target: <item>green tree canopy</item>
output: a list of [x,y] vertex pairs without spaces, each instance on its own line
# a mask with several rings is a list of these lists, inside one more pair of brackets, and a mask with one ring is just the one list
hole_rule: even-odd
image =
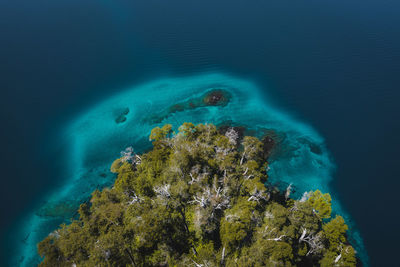
[[268,161],[264,156],[270,154],[258,138],[249,136],[241,138],[232,128],[222,133],[213,125],[184,123],[175,135],[170,124],[151,130],[150,138],[153,142],[153,150],[138,156],[132,148],[127,148],[110,168],[117,176],[113,187],[94,191],[90,202],[80,205],[79,218],[68,225],[63,225],[37,245],[43,260],[40,266],[150,266],[356,266],[355,252],[346,238],[347,226],[341,216],[329,220],[331,213],[331,196],[318,190],[305,195],[301,200],[291,199],[281,192],[266,186]]

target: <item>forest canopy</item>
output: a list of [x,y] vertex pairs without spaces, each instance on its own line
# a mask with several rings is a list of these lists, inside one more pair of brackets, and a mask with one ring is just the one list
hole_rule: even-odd
[[139,156],[131,147],[120,153],[121,157],[113,162],[111,169],[117,176],[113,187],[94,191],[90,202],[80,205],[78,218],[54,231],[38,244],[38,250],[43,259],[40,266],[240,266],[356,266],[355,251],[348,241],[346,235],[348,227],[341,216],[331,217],[331,196],[318,191],[304,192],[302,199],[291,199],[291,185],[283,192],[267,185],[268,156],[270,152],[260,139],[250,136],[243,136],[233,127],[222,130],[211,124],[200,124],[184,123],[175,134],[171,125],[153,128],[149,137],[153,144],[152,150]]

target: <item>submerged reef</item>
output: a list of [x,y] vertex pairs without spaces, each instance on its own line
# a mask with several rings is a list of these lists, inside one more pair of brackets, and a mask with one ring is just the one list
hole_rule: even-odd
[[79,209],[79,218],[53,232],[38,244],[39,253],[45,258],[40,266],[58,266],[62,265],[93,266],[103,265],[114,266],[192,266],[240,266],[331,266],[356,267],[355,251],[346,238],[348,227],[341,216],[331,217],[331,196],[318,190],[306,192],[300,200],[291,198],[291,185],[283,193],[265,185],[267,181],[268,158],[273,140],[265,136],[262,141],[255,137],[239,135],[235,128],[228,128],[222,135],[213,124],[184,123],[174,135],[170,124],[154,128],[149,136],[153,143],[153,150],[138,156],[131,146],[121,153],[121,157],[112,164],[111,170],[118,175],[113,187],[94,191],[90,202],[82,204]]
[[144,118],[144,121],[148,121],[151,123],[160,123],[166,119],[174,113],[197,109],[202,107],[213,106],[225,106],[228,104],[231,97],[230,93],[228,91],[221,89],[213,89],[203,95],[196,97],[190,98],[182,102],[174,104],[165,109],[158,113],[154,113],[150,116]]
[[203,99],[203,103],[206,105],[213,106],[219,106],[217,105],[223,106],[227,104],[229,100],[230,96],[228,92],[223,90],[214,90],[208,93],[207,93]]
[[120,112],[119,111],[115,120],[116,123],[119,124],[125,122],[127,119],[126,115],[128,115],[130,110],[128,109],[130,108],[126,108],[122,109]]
[[64,214],[72,214],[77,211],[76,210],[76,205],[75,201],[65,201],[67,202],[59,203],[49,203],[45,205],[35,213],[39,216],[44,217],[62,217],[66,215]]
[[[42,204],[28,216],[23,218],[13,234],[13,256],[10,265],[17,266],[31,266],[39,263],[40,259],[35,245],[62,223],[67,223],[75,216],[80,204],[86,201],[94,190],[112,186],[116,177],[109,172],[110,165],[124,148],[132,146],[136,153],[144,153],[152,148],[147,134],[154,128],[166,124],[171,124],[174,131],[185,122],[202,123],[213,123],[224,135],[230,127],[234,127],[238,134],[244,136],[254,136],[261,140],[268,154],[268,184],[278,188],[282,193],[290,184],[292,189],[291,199],[301,199],[304,192],[319,190],[332,194],[332,214],[341,214],[349,226],[348,239],[364,264],[368,265],[368,258],[358,231],[350,216],[344,210],[329,185],[335,169],[335,165],[322,137],[310,126],[299,121],[274,106],[270,98],[254,83],[219,73],[214,73],[190,77],[178,78],[166,78],[135,86],[117,94],[87,109],[60,130],[56,139],[61,144],[66,154],[57,163],[62,169],[63,177],[59,177],[59,186],[43,198]],[[61,203],[69,203],[64,209]],[[61,157],[54,157],[56,161]]]

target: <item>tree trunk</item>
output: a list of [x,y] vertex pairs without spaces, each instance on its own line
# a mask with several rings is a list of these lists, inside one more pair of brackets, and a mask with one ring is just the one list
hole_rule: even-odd
[[133,255],[132,254],[129,248],[126,248],[126,251],[131,261],[133,267],[137,267],[136,266]]

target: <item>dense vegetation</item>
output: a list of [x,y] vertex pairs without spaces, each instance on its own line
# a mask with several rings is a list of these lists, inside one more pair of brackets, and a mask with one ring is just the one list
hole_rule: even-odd
[[79,210],[79,218],[53,232],[38,245],[39,252],[44,258],[42,266],[238,266],[356,266],[355,252],[346,239],[347,226],[341,216],[331,219],[331,197],[318,191],[305,193],[299,201],[290,198],[290,185],[284,193],[266,185],[268,165],[267,160],[268,153],[260,140],[249,136],[241,137],[233,127],[220,133],[214,125],[184,123],[177,133],[173,133],[170,125],[153,129],[149,138],[153,141],[153,150],[138,156],[130,147],[122,153],[122,157],[112,164],[111,171],[119,174],[113,187],[93,192],[90,203],[82,204]]

